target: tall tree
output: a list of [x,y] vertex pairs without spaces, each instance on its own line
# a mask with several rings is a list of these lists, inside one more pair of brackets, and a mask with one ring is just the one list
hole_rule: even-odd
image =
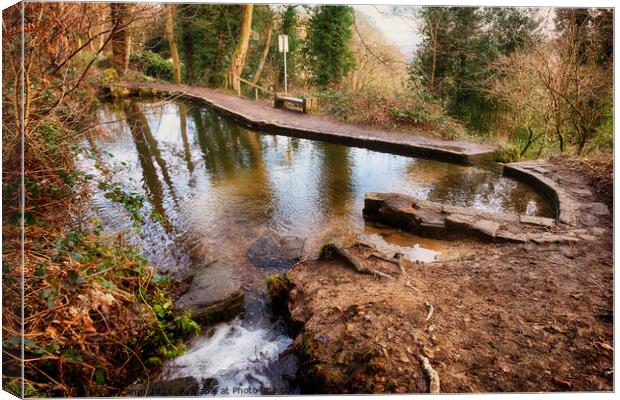
[[428,89],[446,105],[449,112],[467,122],[472,129],[488,130],[495,117],[495,103],[485,94],[490,76],[490,66],[498,56],[511,53],[531,43],[537,39],[534,33],[537,24],[526,10],[513,8],[433,7],[423,7],[418,14],[421,21],[420,31],[423,41],[412,64],[411,73],[412,80],[418,80],[421,75]]
[[240,77],[244,67],[247,53],[252,22],[253,4],[247,4],[243,6],[243,10],[241,28],[236,48],[233,54],[229,69],[229,85],[235,90],[239,90],[240,83],[238,79]]
[[352,8],[348,6],[318,6],[314,8],[308,24],[308,33],[306,41],[306,53],[309,60],[309,66],[314,77],[315,83],[321,86],[326,86],[332,84],[339,84],[349,71],[356,64],[350,49],[350,44],[352,36],[353,12]]
[[181,73],[180,60],[178,51],[176,43],[176,39],[174,29],[174,17],[176,5],[172,3],[168,3],[166,6],[166,35],[168,42],[173,63],[173,70],[174,80],[177,84],[181,83]]
[[203,84],[217,87],[226,85],[228,81],[228,72],[232,55],[235,50],[243,11],[241,5],[203,4],[183,4],[178,6],[175,19],[181,53],[185,67],[187,81],[196,84]]
[[253,79],[253,83],[258,83],[260,79],[270,48],[273,29],[273,19],[271,18],[268,23],[266,28],[265,35],[264,46],[263,50],[255,75]]
[[131,42],[131,38],[128,27],[128,22],[130,19],[130,8],[131,4],[125,3],[110,3],[111,20],[113,26],[118,27],[114,32],[112,36],[113,65],[120,76],[124,76],[127,71],[129,61]]

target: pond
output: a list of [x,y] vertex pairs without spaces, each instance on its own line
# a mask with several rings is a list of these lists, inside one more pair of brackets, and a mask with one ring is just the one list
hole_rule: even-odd
[[366,225],[362,217],[363,199],[366,192],[399,192],[434,201],[501,212],[549,216],[553,211],[546,200],[530,187],[491,170],[396,155],[365,149],[250,131],[221,117],[210,109],[191,103],[176,101],[127,101],[120,104],[104,104],[98,112],[102,131],[87,141],[95,156],[83,161],[85,168],[101,177],[104,172],[95,167],[98,156],[111,155],[113,169],[105,172],[108,181],[119,183],[124,190],[137,192],[145,196],[144,223],[139,233],[132,232],[132,221],[122,206],[104,197],[104,190],[93,189],[92,204],[107,230],[128,232],[131,240],[140,247],[150,263],[160,271],[175,274],[201,268],[216,259],[230,264],[244,284],[246,303],[244,316],[223,324],[193,342],[188,353],[164,367],[164,375],[168,377],[192,375],[198,378],[216,378],[220,386],[253,386],[286,385],[281,368],[272,368],[272,362],[292,341],[264,307],[265,276],[290,265],[257,263],[252,251],[261,251],[260,244],[272,238],[295,238],[303,244],[303,256],[314,256],[328,239],[362,237],[383,248],[403,249],[410,258],[432,260],[441,248],[441,243]]

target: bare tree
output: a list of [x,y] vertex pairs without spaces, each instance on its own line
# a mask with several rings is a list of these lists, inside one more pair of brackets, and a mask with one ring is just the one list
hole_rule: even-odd
[[273,19],[270,20],[266,28],[265,37],[264,47],[253,81],[254,84],[257,84],[259,81],[269,52],[274,24]]
[[181,73],[180,60],[178,51],[176,43],[176,39],[174,31],[174,17],[176,5],[169,2],[166,6],[166,34],[173,62],[173,71],[175,83],[180,84],[181,82]]
[[246,59],[252,22],[253,4],[247,4],[243,6],[243,10],[241,28],[236,48],[233,54],[229,70],[228,82],[230,87],[238,91],[240,88],[240,84],[238,79],[241,75]]
[[130,10],[131,4],[127,3],[110,3],[111,22],[115,27],[112,37],[113,66],[121,77],[126,74],[128,67],[131,43],[131,36],[129,32],[129,27],[127,22],[130,18]]

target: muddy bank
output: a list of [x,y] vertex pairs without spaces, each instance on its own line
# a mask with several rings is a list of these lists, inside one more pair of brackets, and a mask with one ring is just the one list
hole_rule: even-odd
[[390,275],[391,279],[358,273],[341,256],[297,263],[287,275],[289,283],[287,310],[298,328],[294,349],[303,361],[298,375],[303,391],[336,393],[428,392],[430,382],[421,358],[425,356],[439,376],[441,392],[554,391],[608,391],[613,389],[613,259],[612,221],[608,210],[604,211],[588,176],[574,174],[574,170],[559,163],[546,163],[549,178],[560,186],[575,205],[576,218],[572,233],[581,237],[578,242],[541,244],[531,242],[518,244],[486,243],[466,239],[448,241],[451,246],[467,249],[466,253],[449,260],[431,263],[404,263],[405,277],[394,263],[371,257],[364,246],[354,246],[348,250],[368,265]]

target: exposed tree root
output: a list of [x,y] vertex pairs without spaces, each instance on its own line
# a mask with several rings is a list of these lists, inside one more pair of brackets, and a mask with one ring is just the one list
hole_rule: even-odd
[[440,379],[438,373],[434,370],[429,361],[425,356],[420,355],[419,358],[422,364],[422,367],[426,374],[429,380],[429,393],[440,393]]
[[329,243],[323,247],[322,252],[323,255],[328,258],[334,253],[339,255],[349,262],[349,264],[353,266],[357,272],[361,273],[374,275],[383,277],[389,279],[393,279],[392,276],[365,266],[361,262],[358,258],[345,249],[342,248],[333,243]]

